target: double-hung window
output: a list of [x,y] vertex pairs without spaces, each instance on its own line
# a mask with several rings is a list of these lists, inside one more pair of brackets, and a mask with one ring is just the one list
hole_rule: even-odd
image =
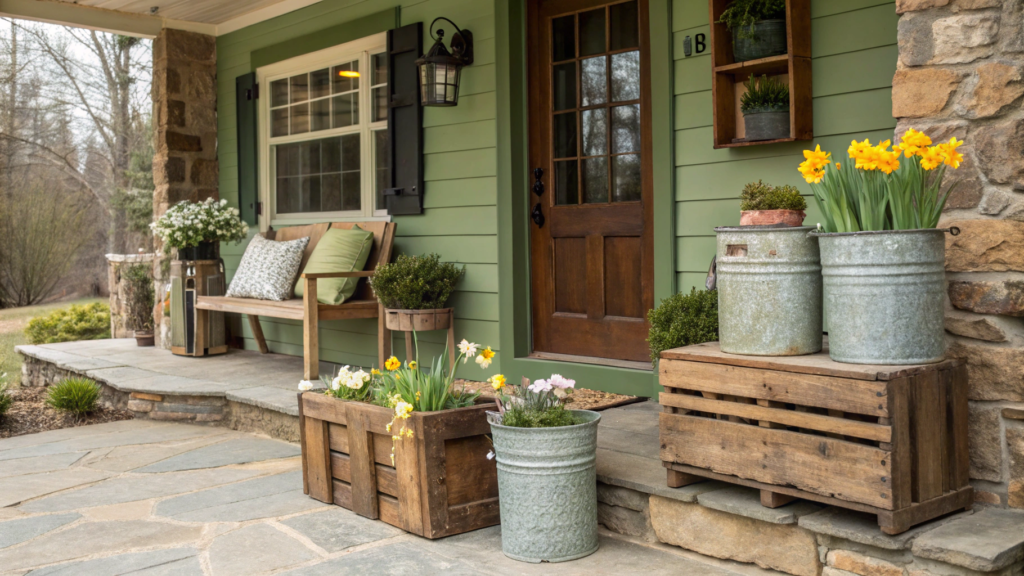
[[386,216],[383,192],[388,185],[387,128],[388,105],[386,33],[373,36],[266,66],[257,71],[260,84],[260,150],[261,200],[266,208],[260,226],[304,223],[329,220],[363,220]]

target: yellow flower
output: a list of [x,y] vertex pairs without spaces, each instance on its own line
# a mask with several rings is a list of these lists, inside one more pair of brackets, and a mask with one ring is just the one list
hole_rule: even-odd
[[941,149],[937,146],[924,149],[921,155],[921,167],[926,170],[932,170],[942,164],[944,160]]
[[836,162],[835,165],[836,169],[839,170],[841,169],[841,164],[838,162]]
[[416,369],[418,365],[418,363],[414,360],[408,362],[408,367],[411,369]]
[[501,389],[505,387],[506,383],[506,378],[501,374],[497,374],[488,379],[488,382],[492,387],[496,391]]
[[413,433],[412,429],[407,429],[409,428],[405,429],[404,428],[403,432],[406,437],[411,438],[413,437]]
[[377,376],[381,375],[381,372],[377,369],[373,368],[372,370],[371,368],[371,375]]
[[392,427],[392,423],[388,423],[386,426],[386,430],[389,434],[391,431]]
[[898,155],[901,150],[908,159],[914,155],[923,156],[926,149],[932,144],[932,140],[925,134],[911,128],[902,136],[900,145],[893,148]]
[[830,153],[822,152],[818,144],[814,150],[806,150],[803,152],[805,159],[800,165],[798,169],[808,183],[819,183],[823,179],[825,166],[831,162],[830,157]]
[[385,363],[385,368],[390,371],[396,370],[401,367],[401,363],[395,356],[391,356]]
[[479,354],[485,358],[483,359],[490,360],[495,356],[495,354],[492,350],[491,347],[488,346]]
[[417,390],[415,396],[417,401],[419,401],[421,398],[421,391]]
[[395,417],[403,419],[408,418],[410,413],[413,411],[413,406],[406,402],[402,401],[395,404]]
[[945,163],[956,170],[963,161],[963,156],[955,150],[964,142],[958,140],[953,136],[948,143],[940,144],[937,146],[942,156]]

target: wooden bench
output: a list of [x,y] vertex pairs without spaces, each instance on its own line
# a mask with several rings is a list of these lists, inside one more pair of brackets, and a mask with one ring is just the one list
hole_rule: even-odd
[[273,301],[242,298],[205,296],[199,298],[196,307],[200,309],[246,314],[261,353],[269,352],[258,317],[262,316],[303,321],[304,380],[315,380],[319,378],[319,349],[318,326],[320,320],[378,319],[378,369],[391,354],[392,344],[391,331],[386,328],[383,307],[376,298],[367,280],[361,280],[352,298],[339,305],[328,305],[317,302],[317,279],[349,277],[369,278],[378,264],[390,262],[396,224],[384,222],[338,223],[322,223],[271,230],[264,234],[268,240],[289,241],[309,236],[310,240],[305,250],[299,270],[303,270],[314,249],[329,228],[351,229],[355,225],[374,234],[373,246],[363,271],[309,274],[301,274],[304,284],[304,297],[281,301]]

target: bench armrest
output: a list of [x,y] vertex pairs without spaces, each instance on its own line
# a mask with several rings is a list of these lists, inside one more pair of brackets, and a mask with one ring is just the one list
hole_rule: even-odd
[[357,271],[355,272],[342,272],[320,273],[303,273],[300,278],[309,279],[334,278],[365,277],[372,277],[375,271]]

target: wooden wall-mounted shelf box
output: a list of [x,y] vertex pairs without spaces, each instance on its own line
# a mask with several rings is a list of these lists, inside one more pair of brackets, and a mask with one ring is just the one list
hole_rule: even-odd
[[[733,58],[732,36],[725,25],[717,22],[732,0],[709,0],[711,19],[710,41],[713,73],[712,91],[714,123],[714,149],[738,147],[813,139],[813,131],[810,6],[810,0],[786,0],[787,54],[737,63]],[[787,75],[790,93],[790,137],[782,139],[750,141],[737,138],[743,119],[738,107],[739,90],[751,74],[774,76]]]
[[761,490],[762,505],[777,507],[799,498],[874,514],[883,532],[896,535],[915,525],[972,506],[973,492],[969,484],[967,367],[958,359],[916,366],[872,366],[836,363],[825,352],[805,356],[783,357],[742,356],[722,353],[717,342],[664,351],[660,360],[661,405],[660,424],[661,459],[668,470],[668,485],[674,488],[712,478]]

